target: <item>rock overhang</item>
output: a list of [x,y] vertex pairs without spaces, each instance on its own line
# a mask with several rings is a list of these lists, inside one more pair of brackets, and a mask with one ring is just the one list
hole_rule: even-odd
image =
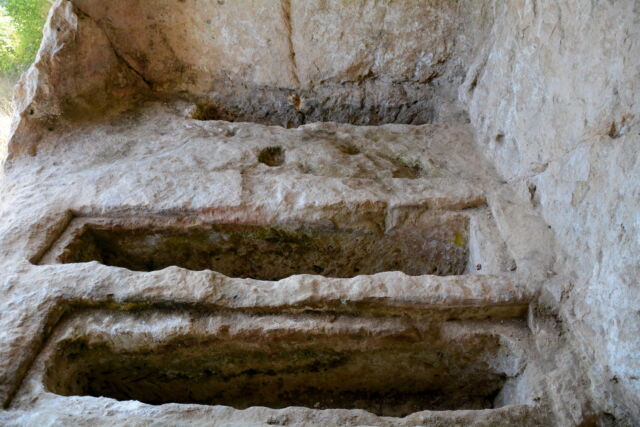
[[14,136],[10,151],[35,153],[38,138],[70,122],[99,121],[103,117],[131,108],[143,100],[153,98],[181,98],[193,102],[193,117],[234,121],[247,121],[291,127],[319,121],[332,121],[362,125],[392,123],[420,124],[464,120],[464,113],[457,99],[457,88],[463,80],[474,42],[471,34],[486,30],[481,11],[466,3],[436,0],[380,3],[356,2],[309,2],[284,0],[265,3],[247,1],[207,2],[173,0],[157,2],[136,1],[124,3],[61,0],[52,10],[41,55],[20,85],[18,114],[13,126]]

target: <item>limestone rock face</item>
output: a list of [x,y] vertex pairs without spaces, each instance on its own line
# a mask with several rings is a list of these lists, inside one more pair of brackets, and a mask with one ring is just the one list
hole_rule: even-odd
[[590,387],[612,415],[624,407],[639,417],[640,359],[634,354],[640,346],[640,320],[637,309],[640,296],[637,277],[640,270],[640,157],[640,9],[637,1],[611,3],[562,2],[554,5],[543,2],[508,2],[496,9],[496,21],[485,50],[478,54],[460,93],[467,102],[472,123],[477,131],[479,145],[505,178],[524,195],[530,195],[533,206],[541,213],[557,237],[559,259],[553,270],[566,277],[547,288],[560,308],[575,342],[583,352],[590,375]]
[[[94,116],[128,108],[139,96],[180,96],[195,100],[204,108],[204,116],[212,119],[237,120],[292,126],[319,121],[335,121],[356,124],[404,123],[419,124],[463,118],[463,113],[455,94],[463,78],[476,35],[485,31],[483,10],[464,2],[434,1],[374,2],[237,1],[213,2],[167,0],[158,1],[102,2],[77,0],[63,2],[52,13],[40,58],[20,86],[20,125],[25,126],[38,118],[37,125],[15,129],[10,155],[22,148],[33,153],[43,132],[70,120],[85,121]],[[49,105],[55,99],[59,105]]]
[[66,120],[86,120],[98,117],[110,110],[126,107],[145,86],[136,74],[121,60],[102,30],[88,17],[78,13],[71,2],[63,2],[54,9],[44,29],[44,39],[35,63],[22,78],[16,90],[16,112],[12,126],[13,136],[10,151],[11,155],[23,151],[34,153],[36,143]]
[[58,0],[50,14],[38,58],[16,88],[16,109],[0,198],[0,425],[460,425],[637,425],[640,421],[639,256],[640,10],[636,0],[580,2],[408,0],[217,0]]

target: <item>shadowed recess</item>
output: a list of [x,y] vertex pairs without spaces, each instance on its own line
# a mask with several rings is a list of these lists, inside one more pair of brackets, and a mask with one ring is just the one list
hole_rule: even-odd
[[[404,82],[403,84],[373,86],[377,88],[366,90],[359,84],[345,83],[338,85],[317,85],[314,90],[291,90],[271,88],[253,88],[249,90],[235,85],[231,87],[220,87],[211,97],[200,100],[194,106],[189,117],[196,120],[219,120],[233,122],[250,122],[292,128],[315,122],[334,122],[361,125],[405,124],[420,125],[434,122],[437,115],[438,106],[431,96],[433,89],[426,84]],[[382,90],[386,95],[375,97],[376,90]]]
[[78,337],[60,342],[49,361],[45,382],[49,391],[62,395],[104,396],[120,400],[138,400],[149,404],[188,403],[231,406],[240,409],[255,406],[278,408],[301,406],[318,409],[335,408],[362,409],[384,416],[403,416],[421,410],[485,409],[493,407],[493,402],[508,377],[496,367],[498,358],[510,357],[497,336],[483,333],[443,338],[436,333],[420,336],[410,327],[382,333],[354,328],[348,331],[320,329],[310,334],[281,327],[277,332],[243,331],[239,336],[229,332],[227,325],[220,333],[207,335],[196,332],[172,337],[164,342],[156,340],[147,347],[117,348],[119,340]]
[[98,261],[106,265],[122,267],[138,271],[153,271],[172,266],[178,266],[193,270],[213,270],[231,277],[277,280],[296,274],[317,274],[329,277],[345,278],[387,271],[401,271],[411,275],[455,275],[464,273],[468,257],[468,218],[462,215],[451,215],[441,218],[435,218],[428,224],[407,226],[385,233],[366,230],[273,227],[221,224],[177,225],[98,223],[88,223],[78,229],[57,256],[57,260],[62,263]]

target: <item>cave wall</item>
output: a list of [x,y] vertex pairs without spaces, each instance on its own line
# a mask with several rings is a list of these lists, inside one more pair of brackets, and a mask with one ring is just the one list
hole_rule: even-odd
[[491,27],[491,1],[473,2],[441,0],[384,2],[368,0],[354,2],[328,1],[218,1],[178,0],[110,2],[60,0],[52,9],[39,58],[19,84],[16,98],[18,102],[9,149],[9,158],[26,153],[34,156],[46,134],[70,124],[95,122],[134,106],[142,99],[158,98],[167,99],[183,98],[208,108],[207,118],[234,121],[248,121],[292,127],[318,121],[333,121],[362,125],[393,123],[417,124],[465,121],[466,114],[456,95],[476,46]]
[[541,213],[554,232],[557,244],[555,272],[563,278],[549,283],[545,290],[547,300],[559,308],[571,337],[590,373],[588,386],[607,413],[614,414],[629,411],[637,418],[640,413],[640,361],[637,350],[640,346],[639,286],[640,216],[640,1],[600,1],[554,2],[522,0],[496,3],[493,7],[495,21],[491,33],[482,44],[460,90],[477,133],[478,144],[506,180]]

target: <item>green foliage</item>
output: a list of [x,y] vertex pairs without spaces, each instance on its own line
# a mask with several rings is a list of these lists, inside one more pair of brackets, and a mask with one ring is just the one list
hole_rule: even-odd
[[0,0],[0,73],[10,75],[19,73],[25,70],[34,59],[42,38],[42,29],[48,10],[51,5],[48,0]]
[[5,69],[15,62],[16,51],[19,45],[19,40],[16,33],[14,21],[11,18],[1,6],[0,9],[0,71],[9,71]]

